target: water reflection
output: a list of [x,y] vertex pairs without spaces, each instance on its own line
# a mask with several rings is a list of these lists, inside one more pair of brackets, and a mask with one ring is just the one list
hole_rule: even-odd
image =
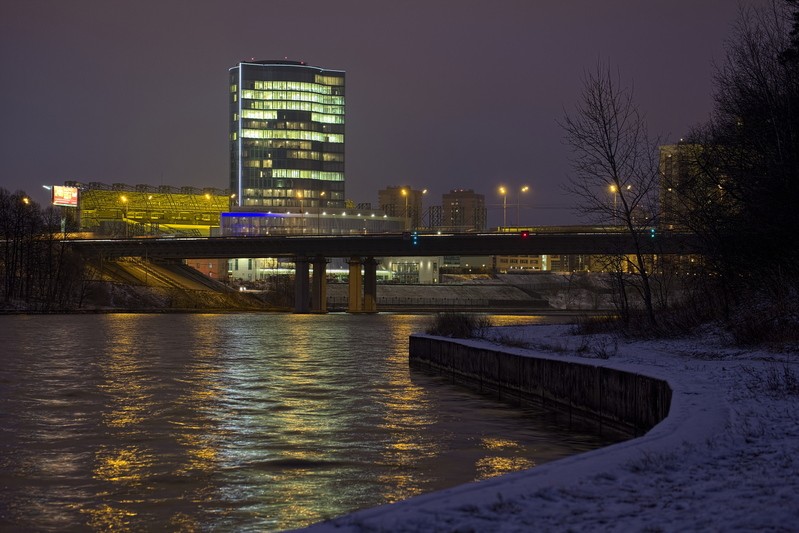
[[482,437],[480,446],[489,454],[478,459],[475,465],[476,474],[476,480],[485,479],[520,470],[531,468],[536,465],[534,461],[519,452],[524,450],[524,446],[520,441],[502,438],[490,437]]
[[424,328],[427,317],[400,315],[143,315],[0,317],[0,340],[6,348],[0,373],[0,418],[4,432],[0,468],[7,489],[0,496],[0,529],[51,530],[87,529],[91,530],[210,529],[226,531],[287,529],[440,488],[513,471],[603,443],[590,435],[574,439],[569,433],[511,407],[497,405],[435,377],[410,373],[407,362],[407,336]]

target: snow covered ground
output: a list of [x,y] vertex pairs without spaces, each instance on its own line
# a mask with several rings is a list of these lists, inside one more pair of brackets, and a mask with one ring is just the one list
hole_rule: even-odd
[[[746,351],[725,347],[724,341],[714,334],[683,340],[623,342],[608,336],[572,336],[569,326],[528,326],[492,329],[493,339],[511,339],[515,345],[526,342],[530,349],[506,348],[509,352],[623,369],[666,379],[674,391],[670,415],[644,436],[523,471],[355,513],[307,528],[312,532],[411,531],[493,532],[538,531],[799,531],[799,356],[760,351]],[[490,342],[469,340],[469,345]]]

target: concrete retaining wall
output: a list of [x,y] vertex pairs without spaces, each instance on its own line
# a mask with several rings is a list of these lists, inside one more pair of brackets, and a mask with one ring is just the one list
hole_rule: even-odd
[[495,393],[503,400],[529,403],[559,410],[572,416],[598,423],[600,427],[635,435],[643,434],[668,415],[672,393],[667,381],[605,367],[512,354],[496,349],[471,346],[454,340],[411,335],[409,349],[410,365],[424,367],[450,375],[454,381],[466,384],[482,392]]

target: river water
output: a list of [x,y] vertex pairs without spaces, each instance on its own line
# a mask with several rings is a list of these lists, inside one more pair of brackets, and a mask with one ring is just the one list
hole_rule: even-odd
[[[0,530],[169,530],[260,531],[296,528],[352,511],[521,469],[607,444],[602,437],[562,428],[550,413],[504,405],[408,366],[408,335],[424,330],[430,318],[422,315],[156,314],[111,314],[107,315],[0,316]],[[494,316],[493,324],[542,322],[546,318]]]

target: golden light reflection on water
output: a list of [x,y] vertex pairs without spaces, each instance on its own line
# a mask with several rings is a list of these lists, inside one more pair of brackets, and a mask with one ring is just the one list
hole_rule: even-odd
[[[386,408],[385,417],[381,427],[389,436],[389,443],[384,447],[383,458],[384,462],[392,467],[391,471],[379,477],[383,487],[383,496],[387,502],[394,502],[421,494],[425,489],[425,480],[423,476],[408,474],[419,461],[437,456],[441,451],[439,444],[428,437],[424,429],[434,423],[436,414],[429,409],[426,389],[413,384],[410,380],[407,368],[407,352],[403,350],[396,350],[388,354],[387,365],[396,369],[388,374],[388,384],[385,395],[380,399]],[[395,317],[390,330],[392,346],[406,346],[410,335],[414,332],[412,322]]]
[[494,456],[490,457],[485,457],[478,460],[475,466],[476,470],[476,480],[481,480],[509,473],[531,468],[535,466],[535,462],[528,458],[524,457],[509,457]]
[[80,512],[89,516],[88,525],[91,530],[98,531],[115,531],[124,532],[137,530],[138,528],[132,526],[132,519],[138,515],[134,512],[120,507],[105,504],[94,507],[89,507],[83,508]]
[[103,446],[96,452],[95,469],[95,476],[104,481],[133,485],[141,484],[146,479],[148,470],[154,465],[155,459],[153,454],[138,447],[132,446],[113,448],[109,446]]
[[[130,494],[134,501],[123,500],[96,507],[83,507],[80,511],[90,515],[89,526],[97,530],[137,530],[141,527],[129,527],[137,514],[128,510],[136,502],[168,500],[178,496],[152,480],[160,471],[172,477],[215,471],[218,467],[218,433],[208,415],[219,395],[216,379],[219,369],[214,359],[218,354],[214,347],[217,343],[213,328],[204,328],[203,318],[192,319],[191,343],[174,346],[178,350],[188,350],[191,354],[190,359],[178,358],[185,367],[172,367],[172,339],[168,337],[147,338],[140,335],[147,330],[146,322],[159,318],[145,315],[113,315],[108,317],[109,345],[101,366],[105,379],[97,386],[107,396],[106,407],[102,415],[102,423],[111,433],[111,437],[95,453],[93,477],[109,485],[105,492],[112,494]],[[177,510],[164,517],[175,531],[197,531],[197,521],[189,515]],[[125,443],[140,433],[161,441],[167,447],[166,456],[144,445],[135,446]],[[174,378],[177,394],[170,400],[170,388],[163,385]],[[163,433],[152,433],[156,427],[163,427]],[[163,365],[164,370],[153,369],[151,365]],[[195,486],[196,494],[202,494],[202,489]],[[135,487],[136,492],[126,492]]]
[[493,453],[492,454],[481,458],[476,461],[475,468],[476,476],[475,480],[482,480],[512,472],[531,468],[535,466],[535,461],[525,456],[521,455],[524,451],[524,446],[520,443],[516,441],[502,438],[492,437],[482,437],[480,444],[482,448]]
[[218,468],[220,453],[220,440],[226,435],[214,418],[215,408],[221,397],[219,381],[221,370],[218,365],[219,359],[220,333],[217,329],[218,319],[213,315],[199,315],[191,323],[191,359],[185,370],[184,386],[180,388],[181,393],[174,401],[178,407],[177,414],[170,422],[175,441],[183,448],[186,461],[175,469],[178,475],[188,475],[198,472],[211,472]]
[[103,415],[103,421],[109,428],[125,428],[140,424],[145,420],[146,414],[153,406],[152,398],[142,382],[142,377],[145,373],[144,363],[141,359],[137,339],[138,328],[132,327],[131,322],[136,320],[127,315],[112,315],[110,319],[112,323],[109,328],[113,337],[109,339],[108,356],[101,367],[105,374],[105,382],[98,387],[109,396],[108,409]]
[[[422,316],[211,315],[108,315],[87,321],[77,316],[64,320],[64,328],[94,336],[94,345],[81,338],[74,347],[63,347],[64,371],[53,372],[53,358],[30,354],[40,370],[23,375],[34,383],[41,377],[58,380],[36,389],[36,407],[25,428],[40,448],[14,463],[21,476],[35,473],[25,495],[16,497],[35,518],[29,522],[50,530],[78,529],[136,531],[162,528],[173,531],[222,530],[268,530],[300,527],[359,508],[395,501],[476,478],[482,479],[533,466],[522,441],[501,437],[457,436],[464,423],[442,414],[455,404],[451,391],[408,370],[408,336],[424,329]],[[52,394],[66,383],[69,393]],[[44,478],[58,483],[41,489]]]

